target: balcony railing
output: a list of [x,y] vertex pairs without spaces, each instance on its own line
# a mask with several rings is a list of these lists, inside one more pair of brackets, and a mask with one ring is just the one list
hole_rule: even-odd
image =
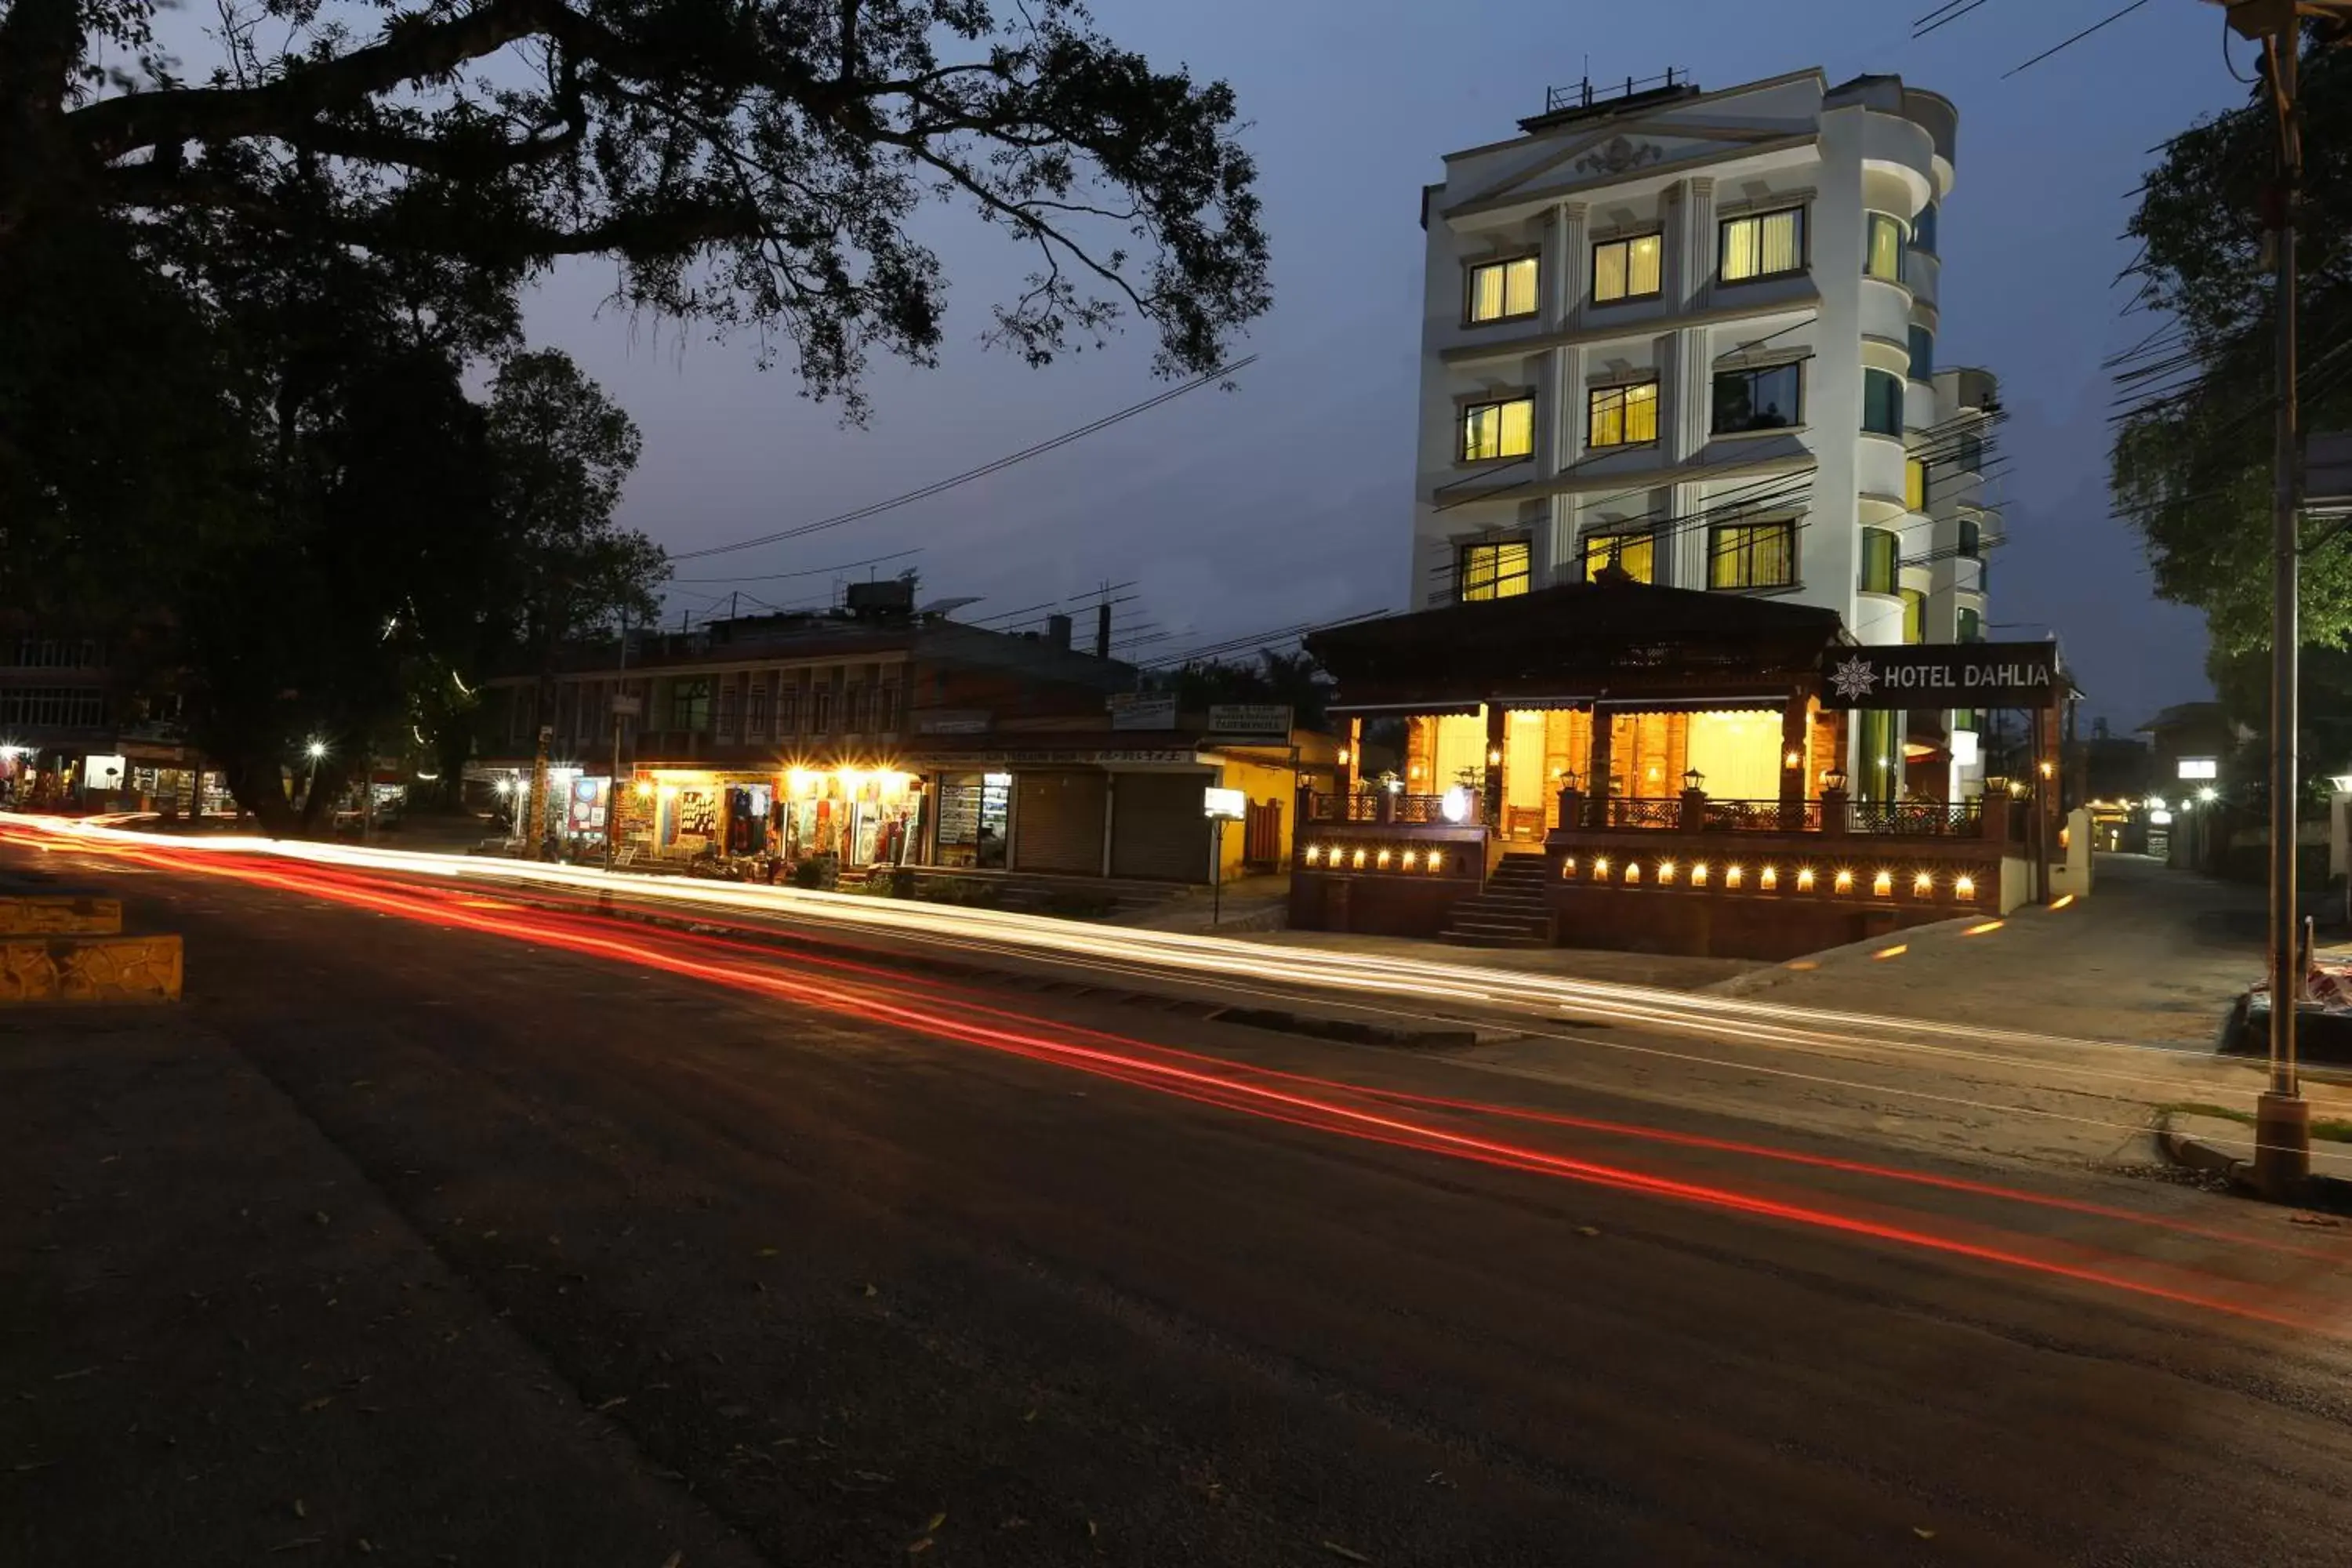
[[[1883,835],[1975,837],[1983,831],[1980,801],[1875,803],[1701,798],[1697,800],[1697,830],[1709,833],[1819,833],[1828,830],[1863,836]],[[1685,799],[1614,797],[1580,800],[1572,826],[1585,830],[1685,830],[1690,826]]]
[[1790,802],[1772,800],[1709,799],[1703,805],[1702,830],[1716,831],[1819,832],[1822,825],[1822,803],[1818,800]]
[[1849,806],[1850,831],[1859,834],[1969,836],[1981,832],[1983,805],[1979,799],[1952,803],[1930,802],[1889,802],[1854,803]]
[[[1384,821],[1402,825],[1444,823],[1442,795],[1396,794],[1384,796],[1379,791],[1346,795],[1318,793],[1310,797],[1307,821],[1323,823],[1372,823]],[[1394,803],[1391,810],[1383,816],[1381,803],[1384,798]]]

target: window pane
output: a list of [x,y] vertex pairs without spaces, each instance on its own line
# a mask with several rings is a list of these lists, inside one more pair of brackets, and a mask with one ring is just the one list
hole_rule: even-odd
[[1624,439],[1623,398],[1622,389],[1602,389],[1591,393],[1588,445],[1598,447],[1622,444]]
[[1915,221],[1912,241],[1913,247],[1932,254],[1937,251],[1938,210],[1937,204],[1929,203],[1917,216]]
[[1505,265],[1504,313],[1508,316],[1533,314],[1537,309],[1537,283],[1538,263],[1535,258],[1525,258]]
[[1962,608],[1958,613],[1958,639],[1963,642],[1974,642],[1981,639],[1980,616],[1976,610]]
[[1874,369],[1864,369],[1864,399],[1863,428],[1867,431],[1898,437],[1903,433],[1903,382],[1891,374]]
[[1465,546],[1461,553],[1461,598],[1465,601],[1483,601],[1525,594],[1528,588],[1529,546],[1525,540]]
[[1496,266],[1482,266],[1473,269],[1471,276],[1470,318],[1475,323],[1496,320],[1503,314],[1504,290],[1503,268]]
[[1904,609],[1904,640],[1907,643],[1919,643],[1925,640],[1925,621],[1927,600],[1925,594],[1917,590],[1906,589],[1903,591]]
[[1618,566],[1634,581],[1644,584],[1654,583],[1654,537],[1648,532],[1609,535],[1588,535],[1584,541],[1584,578],[1593,582],[1608,565],[1612,550],[1616,552]]
[[1927,464],[1917,459],[1906,459],[1906,502],[1907,510],[1916,512],[1926,511],[1926,484]]
[[1628,293],[1636,296],[1654,294],[1661,289],[1661,274],[1662,237],[1655,234],[1631,240],[1628,268]]
[[1499,455],[1506,457],[1522,457],[1532,453],[1532,423],[1533,403],[1531,399],[1520,399],[1500,405]]
[[1593,297],[1597,303],[1622,300],[1628,292],[1627,267],[1628,247],[1624,242],[1612,242],[1595,246],[1593,253],[1594,271]]
[[1868,216],[1864,272],[1869,276],[1889,281],[1900,281],[1902,277],[1903,234],[1898,221],[1885,215],[1872,213]]
[[1933,379],[1933,334],[1927,327],[1913,325],[1908,333],[1910,360],[1908,373],[1912,379],[1925,381]]
[[1797,269],[1801,265],[1802,252],[1800,210],[1792,209],[1766,216],[1759,219],[1760,232],[1759,246],[1759,270],[1766,275]]
[[1529,545],[1525,542],[1512,542],[1495,547],[1496,563],[1496,597],[1511,596],[1527,593],[1529,585]]
[[1470,461],[1489,458],[1498,455],[1499,408],[1494,405],[1473,405],[1465,412],[1464,457]]
[[1897,536],[1889,531],[1865,528],[1863,532],[1862,576],[1861,588],[1864,591],[1885,594],[1895,594],[1897,584]]
[[1738,280],[1756,277],[1760,270],[1758,254],[1758,221],[1751,218],[1728,220],[1722,226],[1723,251],[1720,266],[1721,277],[1727,280]]
[[1655,441],[1657,435],[1657,384],[1652,383],[1626,390],[1625,426],[1625,440],[1629,443]]
[[1753,382],[1749,374],[1739,372],[1722,372],[1714,377],[1712,429],[1717,433],[1744,431],[1753,427]]
[[1958,549],[1961,555],[1973,558],[1980,554],[1980,526],[1975,520],[1963,518],[1958,523]]

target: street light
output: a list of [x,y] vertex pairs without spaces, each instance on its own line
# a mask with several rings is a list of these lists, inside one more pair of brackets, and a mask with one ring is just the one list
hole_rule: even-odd
[[315,796],[316,778],[319,763],[328,753],[328,747],[322,740],[312,738],[305,748],[310,763],[304,797],[304,811],[307,816]]

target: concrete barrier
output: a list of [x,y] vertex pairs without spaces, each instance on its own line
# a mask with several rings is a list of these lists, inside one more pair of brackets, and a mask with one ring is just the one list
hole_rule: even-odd
[[44,938],[20,937],[0,939],[0,1006],[18,1005],[140,1004],[176,1002],[182,996],[183,952],[180,936],[61,935]]
[[0,937],[36,936],[58,934],[112,935],[122,931],[122,911],[118,899],[66,895],[0,895]]

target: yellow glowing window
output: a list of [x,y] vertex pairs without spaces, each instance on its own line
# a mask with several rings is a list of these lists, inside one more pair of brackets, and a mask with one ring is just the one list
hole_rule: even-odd
[[1803,208],[1794,207],[1728,219],[1720,224],[1720,278],[1725,281],[1747,280],[1801,270],[1804,265]]
[[1460,553],[1461,598],[1465,601],[1484,601],[1523,595],[1528,591],[1530,579],[1530,544],[1525,540],[1477,543],[1464,546]]
[[1715,525],[1709,528],[1708,586],[1715,589],[1746,589],[1791,585],[1795,583],[1796,522],[1792,518]]
[[1589,394],[1589,445],[1594,448],[1653,442],[1657,438],[1658,386],[1655,380],[1633,384],[1592,389]]
[[1657,296],[1661,289],[1662,236],[1654,234],[1598,243],[1593,247],[1593,300],[1599,304]]
[[1872,213],[1868,215],[1864,271],[1867,276],[1892,282],[1902,282],[1904,271],[1905,228],[1901,220],[1886,214]]
[[1905,588],[1899,591],[1903,605],[1903,634],[1905,643],[1916,644],[1926,641],[1927,595],[1923,590]]
[[1923,512],[1927,510],[1927,466],[1924,461],[1910,458],[1906,463],[1906,502],[1907,510],[1914,512]]
[[1655,542],[1654,533],[1645,532],[1587,535],[1582,542],[1583,579],[1588,582],[1597,580],[1601,571],[1609,565],[1613,552],[1618,565],[1635,582],[1645,584],[1654,583]]
[[1468,269],[1467,317],[1474,324],[1533,315],[1538,310],[1538,259],[1528,257],[1475,266]]
[[1528,457],[1532,452],[1534,402],[1532,396],[1467,405],[1463,412],[1462,458],[1465,461],[1480,461]]

